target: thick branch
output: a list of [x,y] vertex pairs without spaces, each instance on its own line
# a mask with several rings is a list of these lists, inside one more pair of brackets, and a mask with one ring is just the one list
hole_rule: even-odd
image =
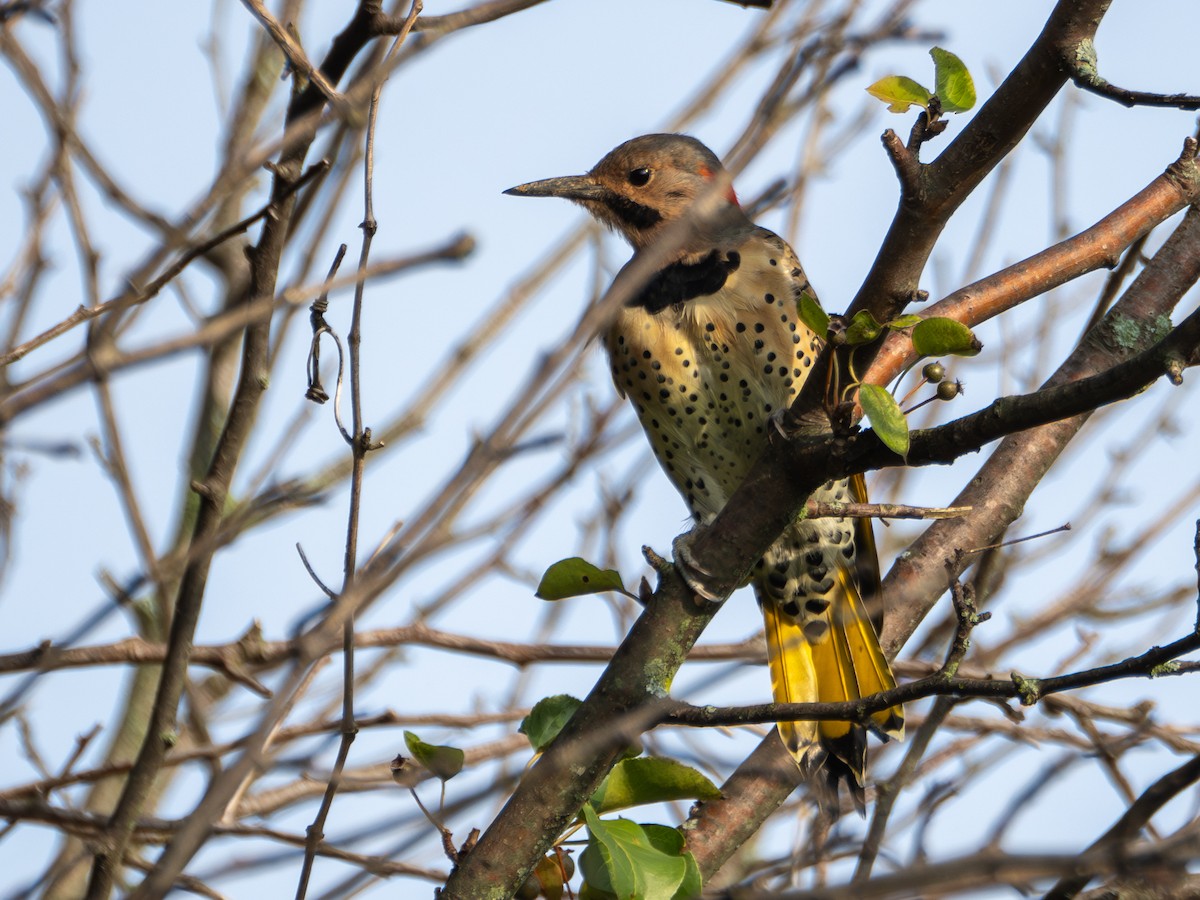
[[[1179,158],[1140,192],[1083,232],[950,294],[920,312],[923,317],[943,316],[974,326],[1096,269],[1116,266],[1123,251],[1175,213],[1200,200],[1200,168],[1196,160],[1196,142],[1189,137]],[[864,380],[881,385],[889,383],[903,368],[916,360],[909,334],[897,333],[887,337]]]
[[[846,312],[847,317],[865,309],[881,322],[895,318],[917,294],[921,275],[945,224],[977,186],[1021,140],[1067,80],[1068,64],[1083,43],[1091,41],[1112,0],[1059,0],[1042,31],[1022,60],[936,160],[922,165],[890,130],[883,138],[894,158],[904,159],[900,205],[870,271]],[[834,351],[829,347],[817,360],[813,372],[792,408],[803,419],[822,406],[825,379]],[[860,348],[855,360],[862,370],[879,347]],[[842,351],[841,370],[845,372],[846,358]]]

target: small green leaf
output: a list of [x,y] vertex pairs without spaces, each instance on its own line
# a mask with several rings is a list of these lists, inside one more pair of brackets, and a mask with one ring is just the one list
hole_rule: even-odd
[[980,352],[983,346],[967,326],[952,319],[941,317],[933,317],[923,320],[913,328],[912,337],[914,349],[920,356],[931,357],[939,357],[944,355],[975,356]]
[[883,78],[866,88],[867,92],[878,99],[888,104],[888,111],[895,113],[905,113],[913,105],[926,108],[932,95],[929,90],[914,80],[905,76],[892,75]]
[[621,761],[616,764],[589,801],[598,814],[658,802],[687,799],[700,800],[715,800],[722,796],[718,788],[705,776],[698,771],[672,759],[643,757]]
[[892,330],[900,330],[912,327],[923,321],[920,316],[910,314],[904,315],[884,323],[885,327]]
[[847,345],[853,346],[868,343],[879,337],[883,327],[869,311],[861,310],[852,317],[845,331],[845,341]]
[[887,447],[902,457],[906,457],[909,449],[910,439],[907,421],[894,398],[886,389],[877,385],[863,383],[859,388],[859,401],[875,432]]
[[611,591],[625,592],[620,575],[614,570],[602,570],[579,557],[573,557],[558,561],[549,567],[543,575],[535,595],[541,599],[554,601],[572,597]]
[[824,340],[828,334],[830,319],[828,315],[820,306],[814,297],[809,292],[802,292],[797,301],[797,309],[798,315],[802,322],[820,338]]
[[954,54],[941,48],[935,47],[929,51],[935,63],[935,93],[941,102],[944,111],[958,113],[972,109],[976,102],[976,93],[971,74],[961,59]]
[[529,714],[521,722],[518,731],[526,735],[535,751],[541,752],[552,742],[582,703],[579,699],[569,695],[563,694],[544,698],[536,703]]
[[584,804],[582,812],[589,829],[588,845],[579,856],[579,867],[586,885],[607,895],[624,898],[634,897],[635,875],[632,860],[621,848],[614,833],[618,825],[628,820],[617,820],[610,823],[602,822],[588,804]]
[[406,745],[415,760],[444,782],[455,776],[462,770],[464,762],[464,754],[461,749],[450,746],[429,744],[423,741],[413,732],[405,731],[404,736]]
[[702,877],[694,857],[685,847],[685,841],[682,833],[676,828],[655,824],[643,824],[643,828],[652,845],[664,853],[681,856],[684,860],[687,867],[684,878],[672,900],[687,900],[701,896],[703,885]]
[[593,888],[613,895],[621,900],[667,900],[675,898],[688,873],[688,866],[684,857],[659,850],[642,826],[626,819],[600,820],[590,805],[584,804],[583,811],[589,830],[589,842],[579,859],[579,866],[587,883]]

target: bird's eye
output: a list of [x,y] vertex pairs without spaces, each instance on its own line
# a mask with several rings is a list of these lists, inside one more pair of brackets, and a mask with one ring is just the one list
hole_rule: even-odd
[[636,187],[640,187],[646,185],[651,178],[652,173],[650,169],[645,167],[639,167],[628,172],[628,180],[630,184]]

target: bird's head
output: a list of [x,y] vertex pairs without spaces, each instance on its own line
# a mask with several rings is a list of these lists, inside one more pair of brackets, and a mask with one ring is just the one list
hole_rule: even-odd
[[[689,136],[676,134],[649,134],[627,141],[611,151],[585,175],[552,178],[520,185],[503,192],[515,196],[560,197],[578,202],[599,220],[620,233],[637,249],[645,248],[669,225],[680,218],[724,170],[716,155],[699,141]],[[718,209],[697,227],[702,231],[747,222],[731,186],[724,196],[718,199]]]

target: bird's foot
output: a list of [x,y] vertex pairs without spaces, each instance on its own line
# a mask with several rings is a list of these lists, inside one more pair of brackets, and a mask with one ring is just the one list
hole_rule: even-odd
[[697,562],[692,551],[692,545],[702,532],[704,525],[695,525],[692,530],[676,537],[673,542],[674,566],[686,584],[693,593],[705,600],[715,603],[722,602],[729,593],[718,586],[712,572],[706,569]]

